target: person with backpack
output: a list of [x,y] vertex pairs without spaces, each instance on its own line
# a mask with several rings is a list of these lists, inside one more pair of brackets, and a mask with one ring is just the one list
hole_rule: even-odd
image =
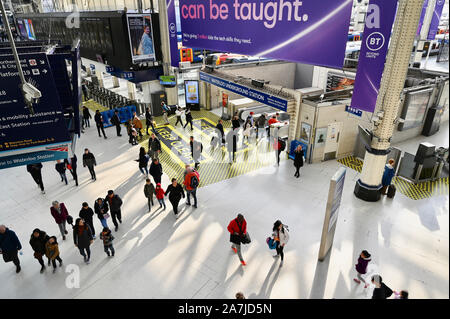
[[153,197],[155,193],[155,188],[153,184],[149,178],[147,178],[146,181],[146,183],[144,187],[144,194],[148,201],[148,206],[149,212],[151,211],[151,207],[154,205],[153,198]]
[[241,251],[241,245],[243,236],[247,233],[247,222],[242,214],[238,214],[236,218],[231,221],[228,226],[227,229],[230,234],[230,241],[232,244],[231,248],[238,256],[242,265],[246,267],[246,263],[243,258]]
[[87,225],[88,224],[90,226],[94,240],[96,238],[95,234],[95,230],[93,222],[94,211],[90,208],[87,202],[83,202],[82,205],[82,207],[79,213],[79,217],[83,219]]
[[113,240],[115,239],[111,232],[111,231],[109,228],[105,227],[101,233],[100,235],[100,239],[103,240],[104,248],[104,250],[108,257],[112,256],[113,258],[115,254],[115,250],[113,246]]
[[57,201],[53,201],[52,203],[52,207],[50,207],[50,212],[58,226],[62,236],[63,240],[65,240],[68,233],[66,229],[66,222],[69,215],[68,211],[64,203],[60,203]]
[[55,273],[57,268],[56,263],[56,259],[59,263],[59,266],[62,267],[63,262],[60,256],[60,253],[58,244],[55,236],[51,236],[45,245],[46,255],[49,260],[52,264],[53,268],[53,273]]
[[190,124],[191,130],[192,132],[193,128],[193,119],[190,107],[187,107],[185,112],[186,122],[183,128],[186,128],[188,124]]
[[174,214],[177,220],[179,217],[178,210],[178,206],[181,199],[181,198],[185,198],[183,187],[179,184],[178,183],[176,178],[172,178],[172,184],[170,184],[165,192],[165,197],[169,196],[169,200],[171,203],[173,207]]
[[111,216],[108,214],[109,208],[107,202],[102,199],[103,198],[99,198],[95,201],[94,205],[94,209],[95,213],[100,221],[103,227],[108,227],[107,223],[107,219]]
[[273,238],[277,243],[276,250],[277,254],[272,257],[276,258],[281,257],[281,262],[279,267],[283,267],[284,257],[284,248],[287,243],[289,240],[289,231],[287,227],[279,220],[278,220],[274,223],[273,230],[273,235],[272,233]]
[[279,138],[275,139],[273,147],[274,149],[277,163],[278,167],[280,163],[280,155],[286,148],[286,143],[283,139]]
[[[386,191],[390,188],[392,187],[392,180],[395,175],[395,170],[394,166],[395,164],[395,160],[393,159],[389,159],[388,164],[386,164],[382,179],[382,184],[383,186],[381,190],[381,194],[383,195],[387,195]],[[389,191],[392,193],[392,190]]]
[[371,256],[369,252],[365,250],[363,250],[360,255],[358,259],[358,263],[354,266],[357,272],[357,278],[352,279],[357,283],[360,284],[362,280],[365,284],[364,288],[366,288],[370,285],[364,280],[365,279],[361,276],[367,273],[367,269],[368,265],[371,260]]
[[376,285],[375,286],[375,288],[373,291],[372,299],[386,299],[390,297],[393,293],[392,289],[391,289],[382,281],[382,277],[379,275],[374,275],[371,280],[372,284]]
[[149,161],[149,155],[147,155],[147,154],[144,147],[141,147],[140,150],[139,154],[139,158],[136,160],[139,164],[139,169],[143,175],[147,178],[148,176],[148,170],[147,166]]
[[83,155],[83,167],[85,167],[87,166],[91,175],[91,180],[97,181],[96,180],[96,174],[94,169],[95,168],[93,167],[97,165],[95,157],[86,147],[85,152]]
[[161,183],[161,180],[163,173],[162,165],[160,164],[158,159],[154,159],[151,165],[150,164],[150,168],[149,172],[150,174],[153,178],[156,184]]
[[190,143],[191,155],[194,161],[195,165],[195,169],[198,169],[198,167],[200,163],[201,154],[203,150],[203,146],[201,142],[196,141],[194,138],[194,136],[190,136]]
[[95,119],[97,129],[98,131],[99,137],[101,137],[100,130],[102,133],[104,138],[107,139],[106,134],[105,136],[104,126],[104,122],[103,117],[98,109],[96,112],[94,116],[94,121]]
[[[37,228],[35,229],[34,229],[29,242],[34,252],[34,258],[37,259],[41,267],[40,273],[42,274],[45,270],[46,268],[43,259],[43,257],[46,253],[46,244],[49,238],[50,238],[46,233],[45,231],[42,231]],[[49,262],[50,264],[50,259]]]
[[166,209],[166,205],[164,199],[165,192],[164,192],[163,188],[162,188],[160,183],[157,183],[156,186],[155,191],[156,197],[160,205],[160,208],[164,207],[163,211],[164,210]]
[[58,172],[61,178],[61,182],[65,182],[66,186],[68,183],[66,173],[66,166],[64,162],[61,162],[61,160],[57,160],[55,166],[56,171]]
[[84,262],[89,265],[90,259],[91,253],[90,246],[93,242],[92,232],[89,226],[85,223],[83,219],[77,218],[73,230],[73,238],[75,246],[79,249],[80,254],[84,257]]
[[35,163],[33,164],[28,164],[27,166],[27,170],[31,175],[33,179],[40,188],[43,195],[45,192],[42,177],[41,170],[43,166],[42,163]]
[[193,207],[197,209],[197,199],[196,192],[200,182],[199,173],[195,170],[190,167],[189,167],[187,171],[187,174],[184,181],[185,188],[186,186],[187,200],[186,205],[191,205],[190,200],[190,195],[192,195],[194,200],[194,204]]
[[118,110],[115,110],[113,115],[110,120],[111,124],[113,124],[116,128],[116,132],[118,137],[122,136],[121,133],[121,121],[119,117],[119,113]]
[[0,225],[0,252],[3,256],[3,259],[5,263],[12,261],[16,267],[16,273],[19,273],[21,270],[20,261],[18,257],[18,252],[23,248],[15,232],[11,230],[4,225]]
[[105,198],[105,202],[109,203],[109,208],[111,213],[113,224],[115,225],[115,229],[116,233],[118,229],[119,228],[117,220],[118,221],[122,224],[121,207],[123,202],[119,196],[119,195],[114,194],[114,190],[108,190],[107,196]]
[[300,169],[304,164],[304,152],[302,148],[302,145],[298,145],[294,152],[294,166],[296,169],[294,176],[295,177],[299,178],[300,176]]

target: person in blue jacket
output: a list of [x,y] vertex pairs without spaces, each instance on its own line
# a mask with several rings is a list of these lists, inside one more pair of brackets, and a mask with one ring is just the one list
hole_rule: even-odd
[[386,192],[389,186],[391,185],[393,177],[395,176],[395,170],[394,166],[395,164],[395,160],[393,159],[389,159],[388,164],[386,164],[382,180],[382,184],[383,186],[381,190],[381,194],[386,196]]
[[22,246],[15,232],[9,229],[5,225],[0,225],[0,251],[3,256],[5,263],[12,261],[16,267],[16,273],[19,273],[21,271],[20,262],[18,256],[18,251],[22,249]]

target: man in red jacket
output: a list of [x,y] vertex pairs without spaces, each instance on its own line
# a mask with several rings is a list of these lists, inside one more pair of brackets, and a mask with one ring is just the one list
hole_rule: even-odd
[[69,215],[64,203],[60,203],[57,201],[53,201],[52,203],[52,207],[50,207],[51,215],[54,217],[55,221],[58,225],[64,241],[66,238],[65,234],[69,234],[68,233],[66,229],[66,223],[68,215]]
[[186,188],[187,198],[186,206],[187,205],[191,205],[190,200],[190,195],[192,195],[194,199],[194,203],[193,207],[197,209],[197,201],[196,192],[199,185],[199,173],[191,167],[187,167],[187,173],[185,177],[184,184]]
[[230,241],[232,244],[231,249],[236,253],[237,253],[242,265],[245,266],[246,264],[242,256],[241,251],[241,238],[246,234],[246,230],[247,224],[242,214],[238,214],[237,218],[233,219],[229,224],[227,228],[227,229],[230,233]]

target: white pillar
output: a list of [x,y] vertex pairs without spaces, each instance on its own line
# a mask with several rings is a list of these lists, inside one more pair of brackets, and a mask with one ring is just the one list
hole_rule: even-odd
[[134,83],[129,81],[127,81],[128,94],[128,98],[131,100],[136,100],[136,87]]
[[103,72],[102,72],[98,70],[96,72],[97,79],[98,77],[99,87],[103,88],[104,87],[104,83]]
[[112,75],[113,87],[116,88],[120,87],[119,79],[117,77],[113,76]]

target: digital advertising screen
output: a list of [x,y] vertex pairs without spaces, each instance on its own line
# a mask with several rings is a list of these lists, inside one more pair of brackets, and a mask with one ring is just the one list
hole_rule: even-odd
[[132,63],[136,63],[155,60],[155,53],[153,33],[151,22],[151,15],[131,14],[127,15],[127,19],[130,43],[131,52],[132,58]]
[[26,37],[31,40],[36,40],[36,39],[32,22],[30,19],[26,19],[24,20],[26,32]]
[[17,20],[17,22],[19,30],[20,35],[24,38],[28,38],[28,35],[24,25],[24,22],[21,20]]
[[186,103],[189,104],[199,104],[199,98],[198,85],[198,81],[194,80],[189,80],[191,81],[185,81],[185,91]]

